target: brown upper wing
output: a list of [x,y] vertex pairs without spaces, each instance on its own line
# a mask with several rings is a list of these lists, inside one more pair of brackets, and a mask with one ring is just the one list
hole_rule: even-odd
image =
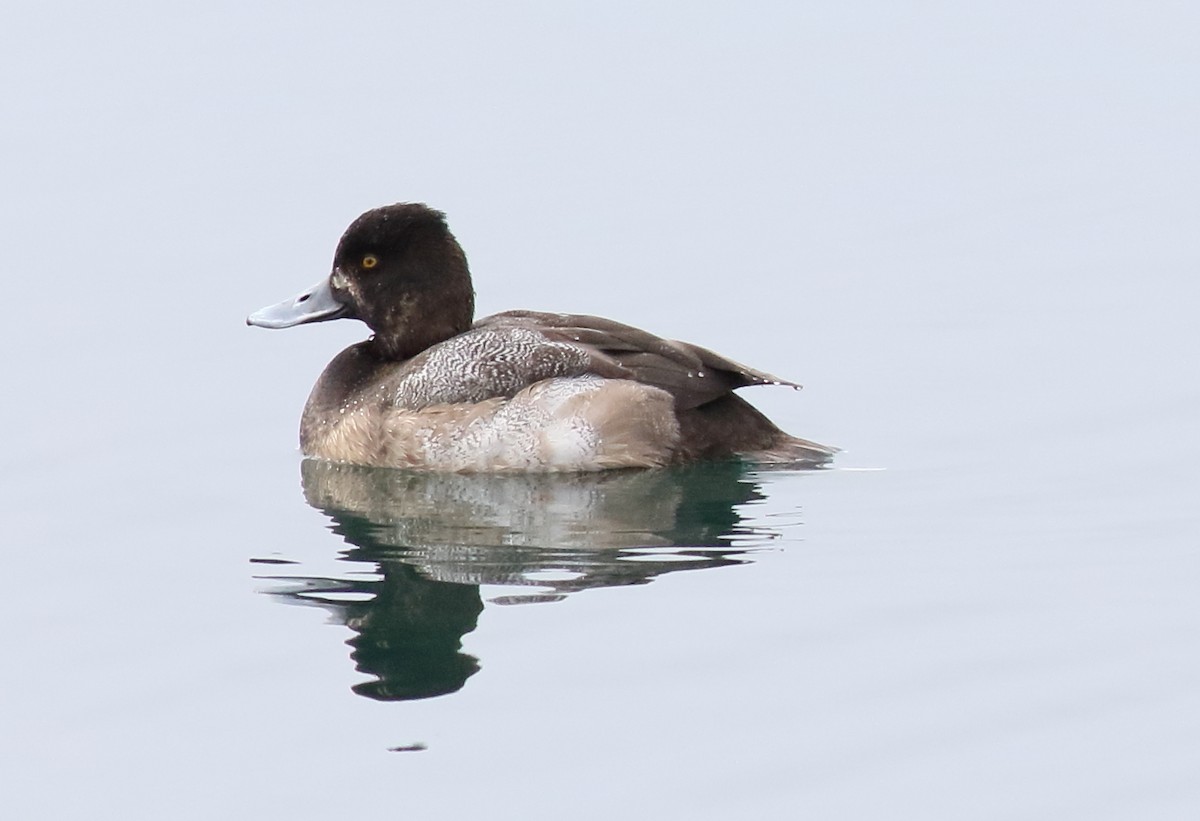
[[798,384],[741,364],[701,347],[687,343],[663,339],[640,329],[595,316],[524,311],[511,311],[490,316],[476,322],[474,327],[519,326],[537,330],[550,339],[576,344],[592,351],[629,372],[633,379],[666,390],[674,396],[676,407],[681,410],[694,408],[721,397],[740,387],[756,385],[783,385],[799,388]]

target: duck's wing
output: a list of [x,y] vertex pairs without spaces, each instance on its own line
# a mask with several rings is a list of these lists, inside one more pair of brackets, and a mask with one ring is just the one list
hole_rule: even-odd
[[628,378],[663,389],[674,396],[677,409],[684,410],[698,407],[728,394],[737,388],[755,385],[784,385],[799,389],[801,385],[742,364],[696,345],[665,339],[631,326],[595,316],[524,311],[511,311],[487,317],[478,321],[475,328],[513,326],[534,329],[550,340],[576,345],[586,350],[593,361],[612,363],[629,374]]

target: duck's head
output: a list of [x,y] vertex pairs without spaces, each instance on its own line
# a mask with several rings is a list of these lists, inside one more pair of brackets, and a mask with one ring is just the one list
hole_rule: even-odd
[[473,319],[474,295],[465,255],[446,225],[444,214],[419,203],[400,203],[367,211],[348,227],[337,247],[330,275],[309,290],[279,304],[264,308],[247,317],[247,324],[274,329],[340,318],[352,318],[364,321],[375,334],[371,344],[382,357],[405,360],[428,347],[467,330]]

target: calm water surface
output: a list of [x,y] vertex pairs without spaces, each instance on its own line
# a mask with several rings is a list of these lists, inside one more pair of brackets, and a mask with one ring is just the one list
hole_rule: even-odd
[[[895,801],[916,814],[992,817],[1065,811],[1095,817],[1180,817],[1196,801],[1199,725],[1194,520],[1174,477],[1160,463],[1120,471],[1050,459],[987,464],[988,445],[961,441],[917,466],[804,472],[761,470],[732,463],[664,471],[578,476],[445,477],[301,462],[286,446],[219,458],[196,452],[183,466],[148,449],[86,465],[26,465],[26,502],[12,511],[7,682],[6,738],[10,739],[8,803],[19,817],[86,817],[100,804],[114,814],[201,818],[220,812],[315,817],[382,806],[427,817],[558,815],[605,818],[629,806],[713,818],[744,810],[775,817],[797,806],[832,817],[887,817]],[[45,790],[47,773],[70,779],[71,789]]]

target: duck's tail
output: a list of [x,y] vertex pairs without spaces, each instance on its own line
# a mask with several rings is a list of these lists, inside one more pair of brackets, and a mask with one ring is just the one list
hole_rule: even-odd
[[739,396],[730,393],[699,407],[678,413],[681,430],[678,462],[735,457],[756,463],[800,467],[816,467],[828,463],[838,449],[789,435],[777,427],[764,415]]
[[779,467],[814,468],[826,466],[841,449],[782,433],[777,442],[766,448],[744,452],[739,455],[743,458],[754,463]]

